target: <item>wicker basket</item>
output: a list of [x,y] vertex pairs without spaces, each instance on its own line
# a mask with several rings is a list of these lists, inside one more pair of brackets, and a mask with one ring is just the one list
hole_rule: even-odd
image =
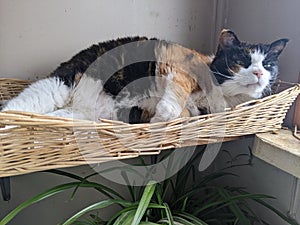
[[[237,137],[262,132],[274,131],[281,128],[282,123],[287,111],[300,92],[300,83],[277,94],[240,105],[234,109],[226,112],[187,118],[181,118],[168,122],[149,124],[136,124],[132,125],[117,121],[101,120],[101,123],[81,120],[75,120],[22,112],[6,112],[0,113],[0,161],[0,177],[29,173],[37,171],[97,163],[113,160],[131,158],[143,155],[159,154],[161,150],[186,146],[230,140]],[[0,94],[1,100],[6,100],[14,96],[27,86],[29,82],[11,79],[0,79]]]

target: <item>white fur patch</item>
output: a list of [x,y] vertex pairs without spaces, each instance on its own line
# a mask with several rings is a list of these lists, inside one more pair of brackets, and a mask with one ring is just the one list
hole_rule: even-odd
[[48,114],[46,115],[53,116],[68,118],[85,119],[86,119],[86,115],[79,111],[75,111],[71,108],[62,108],[64,109],[60,109],[50,113],[46,113]]
[[32,84],[22,92],[18,96],[7,102],[2,111],[6,111],[11,110],[31,112],[35,113],[46,114],[54,111],[59,108],[63,107],[69,102],[70,98],[71,89],[56,77],[46,78],[47,79],[40,80]]
[[101,118],[107,119],[118,120],[117,113],[118,109],[123,108],[130,108],[138,104],[138,97],[132,99],[129,93],[125,97],[122,95],[123,97],[117,101],[118,97],[114,98],[108,94],[103,90],[103,85],[101,80],[95,79],[85,74],[84,74],[81,79],[79,83],[76,87],[73,92],[72,103],[69,110],[62,111],[63,113],[67,113],[71,110],[73,118],[90,120],[97,121]]
[[166,84],[165,90],[161,100],[157,103],[155,115],[151,120],[150,122],[168,121],[179,117],[183,109],[181,105],[180,105],[176,96],[173,92],[170,87],[170,85],[173,81],[172,80],[174,76],[171,72],[170,74],[167,75]]
[[139,107],[144,110],[148,111],[151,115],[154,115],[155,114],[157,105],[164,95],[166,88],[166,87],[170,82],[170,78],[169,78],[166,76],[161,76],[159,75],[155,77],[155,85],[152,85],[150,89],[148,94],[144,94],[144,95],[141,101],[138,102],[138,107]]
[[103,85],[101,80],[97,80],[84,74],[81,79],[79,83],[75,88],[72,95],[72,105],[68,106],[72,109],[74,118],[92,120],[97,122],[99,118],[112,119],[116,119],[115,102],[113,98],[103,92]]
[[[128,91],[128,96],[122,92],[121,96],[114,98],[103,90],[103,85],[101,80],[95,79],[85,74],[84,73],[78,84],[75,88],[71,88],[66,85],[56,77],[48,78],[35,82],[27,88],[16,97],[9,101],[4,106],[3,111],[13,110],[37,113],[68,118],[81,119],[96,121],[100,118],[118,120],[117,113],[118,109],[125,108],[130,108],[134,106],[143,106],[142,108],[151,107],[154,111],[158,101],[153,101],[153,99],[148,96],[137,96],[132,99]],[[162,95],[153,88],[150,92],[154,95]],[[149,106],[149,101],[154,103]]]

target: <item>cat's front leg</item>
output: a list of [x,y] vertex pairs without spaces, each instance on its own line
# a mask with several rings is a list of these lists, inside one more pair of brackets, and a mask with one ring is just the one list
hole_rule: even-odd
[[151,123],[164,121],[168,121],[179,117],[181,113],[183,108],[182,107],[177,101],[177,100],[175,96],[171,91],[167,91],[168,93],[164,95],[163,99],[160,101],[159,102],[156,107],[156,112],[154,116],[150,121]]
[[170,121],[171,120],[180,117],[184,113],[186,116],[185,108],[186,102],[193,90],[197,86],[195,80],[186,73],[182,71],[180,71],[167,67],[167,74],[162,74],[166,79],[165,90],[163,95],[161,99],[158,103],[156,107],[156,111],[154,116],[150,122]]

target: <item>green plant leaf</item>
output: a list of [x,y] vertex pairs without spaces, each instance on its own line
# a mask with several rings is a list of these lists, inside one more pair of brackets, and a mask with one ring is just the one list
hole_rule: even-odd
[[172,208],[176,206],[175,205],[183,201],[183,202],[188,200],[185,199],[191,198],[189,197],[193,196],[201,191],[202,191],[208,190],[208,187],[198,187],[200,188],[196,188],[190,191],[183,194],[175,200],[172,202],[172,206],[171,206]]
[[133,219],[135,214],[135,211],[127,211],[129,212],[125,212],[119,216],[115,222],[114,221],[113,225],[131,225]]
[[73,183],[62,184],[64,185],[59,185],[55,187],[41,193],[34,197],[27,200],[21,204],[16,208],[12,211],[0,221],[0,225],[4,225],[6,224],[16,216],[19,212],[33,204],[43,200],[57,194],[72,188],[76,187],[80,182],[71,182]]
[[[81,177],[71,173],[57,170],[49,171],[51,173],[67,177],[79,181],[57,186],[46,191],[24,202],[0,221],[0,225],[5,225],[10,221],[21,211],[27,207],[35,203],[64,191],[74,188],[73,196],[75,195],[78,188],[92,188],[109,197],[110,199],[99,202],[84,208],[68,219],[63,225],[73,224],[92,225],[157,225],[161,224],[168,225],[205,225],[212,224],[216,225],[231,224],[233,225],[239,223],[244,225],[248,225],[254,221],[268,224],[259,219],[247,204],[248,200],[252,200],[266,207],[291,225],[299,225],[299,224],[264,201],[273,197],[266,195],[251,194],[245,191],[241,188],[227,187],[222,188],[214,184],[214,180],[227,176],[236,176],[235,174],[224,172],[215,172],[194,181],[195,175],[194,164],[197,158],[203,154],[201,152],[192,157],[180,171],[175,175],[158,184],[151,182],[144,188],[135,187],[133,181],[129,180],[128,173],[134,173],[141,177],[140,172],[126,166],[111,169],[102,172],[108,172],[111,170],[121,170],[124,180],[130,184],[128,189],[132,197],[132,201],[127,201],[116,191],[106,186],[93,182],[87,180],[93,176],[95,176],[99,173],[94,173],[85,177]],[[84,215],[95,210],[111,206],[109,205],[118,205],[123,208],[117,212],[111,217],[109,221],[104,221],[95,219],[81,218]],[[167,171],[180,163],[174,160],[170,154],[170,159],[164,167]],[[151,177],[152,173],[151,169],[148,170],[147,178]],[[181,158],[181,160],[187,160],[187,156]],[[141,164],[146,165],[142,158]],[[237,158],[246,156],[241,154]],[[167,198],[171,192],[171,199]],[[165,203],[166,202],[170,203],[170,207]]]
[[79,176],[65,171],[54,169],[53,170],[41,171],[42,172],[50,173],[63,176],[71,178],[77,180],[81,181],[85,178],[83,178]]
[[130,185],[130,182],[127,175],[126,171],[121,171],[121,176],[122,176],[124,180],[127,185],[128,190],[131,196],[132,201],[134,201],[134,203],[137,199],[135,188],[134,186]]
[[139,225],[161,225],[159,223],[147,222],[140,222]]
[[[174,220],[175,222],[173,223],[178,224],[179,223],[183,225],[195,225],[195,224],[184,218],[178,216],[174,216]],[[203,225],[208,225],[204,223],[205,224],[200,224]]]
[[85,214],[92,211],[97,209],[101,209],[109,206],[115,204],[122,205],[125,207],[131,206],[132,204],[132,203],[127,201],[115,199],[107,199],[109,200],[104,200],[100,202],[96,203],[85,208],[78,212],[62,224],[63,225],[68,225],[73,223],[79,218]]
[[[94,173],[85,177],[81,177],[71,173],[59,170],[50,170],[48,171],[44,171],[46,172],[67,177],[81,181],[81,183],[85,182],[87,184],[89,183],[94,185],[95,186],[94,188],[101,193],[110,198],[113,198],[112,195],[119,197],[121,199],[125,199],[120,194],[112,189],[107,187],[107,186],[99,184],[100,183],[90,182],[87,179],[90,177],[98,174],[99,175],[98,173]],[[79,184],[77,187],[75,187],[74,191],[71,196],[71,198],[73,198],[77,190],[80,186]]]
[[140,222],[149,205],[149,204],[154,193],[156,187],[156,183],[150,181],[147,185],[144,191],[140,201],[138,207],[134,216],[134,218],[131,225],[138,225]]
[[86,183],[78,182],[73,182],[65,184],[56,186],[53,188],[47,190],[25,201],[12,211],[0,221],[0,225],[4,225],[6,224],[16,216],[19,212],[33,204],[34,204],[52,196],[58,194],[62,192],[70,189],[75,188],[79,185],[80,187],[89,188],[102,188],[102,186],[105,188],[105,186],[93,182],[84,182]]
[[198,218],[191,214],[187,213],[176,213],[176,216],[179,217],[186,219],[193,223],[195,225],[208,225],[208,224]]
[[168,221],[169,221],[169,225],[174,225],[174,221],[173,216],[171,210],[167,204],[165,202],[164,204],[166,213]]
[[[138,203],[132,203],[132,205],[125,207],[121,210],[113,215],[108,222],[107,225],[114,224],[114,221],[118,220],[121,215],[130,211],[132,211],[136,212],[136,211],[138,207]],[[151,202],[148,206],[148,209],[165,209],[165,206],[160,205],[152,203]]]
[[[288,217],[272,206],[261,199],[259,198],[252,198],[254,199],[250,199],[252,200],[267,208],[273,212],[285,221],[292,225],[299,225],[299,223],[293,219]],[[243,194],[249,194],[248,192],[240,190],[239,192]]]
[[114,214],[107,223],[107,225],[113,224],[117,221],[120,220],[120,216],[122,218],[123,216],[129,212],[135,211],[133,212],[135,212],[138,206],[137,202],[136,204],[135,202],[132,206],[126,207],[119,211]]
[[114,198],[112,197],[115,196],[119,198],[124,200],[124,197],[120,195],[117,191],[115,191],[112,189],[104,185],[94,182],[86,181],[81,182],[79,186],[79,183],[77,187],[92,187],[101,193],[110,198]]
[[133,213],[130,211],[126,211],[128,212],[125,212],[121,214],[118,216],[113,224],[114,225],[118,225],[123,224],[123,223],[130,213]]
[[136,174],[137,175],[141,178],[144,179],[144,174],[141,173],[137,170],[132,168],[132,166],[121,166],[119,167],[115,167],[99,171],[100,175],[101,173],[105,173],[114,171],[118,170],[116,171],[124,171]]
[[244,199],[260,199],[271,198],[271,197],[267,195],[257,194],[242,194],[238,195],[232,196],[231,197],[217,201],[207,204],[204,205],[198,209],[194,211],[195,215],[197,215],[201,212],[212,207],[216,207],[221,205],[223,207],[227,206],[233,201],[238,201]]
[[92,218],[85,218],[81,221],[75,221],[75,222],[71,224],[74,225],[106,225],[106,221],[102,220],[98,215],[91,214],[90,217]]
[[244,225],[251,225],[250,221],[249,221],[245,215],[239,207],[236,202],[236,200],[230,200],[232,196],[224,189],[219,189],[219,192],[222,197],[230,202],[229,207],[230,209],[236,217],[238,222],[239,222]]
[[205,186],[219,178],[224,178],[226,176],[230,176],[239,177],[236,174],[228,172],[214,172],[214,173],[207,175],[200,179],[198,180],[200,181],[195,182],[195,185],[194,183],[193,188],[196,187]]

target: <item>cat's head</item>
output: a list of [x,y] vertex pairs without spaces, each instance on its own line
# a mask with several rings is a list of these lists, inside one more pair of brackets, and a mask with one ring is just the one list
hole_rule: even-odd
[[235,33],[229,30],[223,30],[219,38],[219,43],[216,55],[211,64],[210,67],[218,82],[221,86],[225,95],[230,96],[234,96],[240,94],[245,94],[255,98],[260,98],[267,91],[277,78],[278,72],[278,58],[285,47],[289,39],[282,39],[275,41],[270,44],[250,44],[240,41],[237,37]]

